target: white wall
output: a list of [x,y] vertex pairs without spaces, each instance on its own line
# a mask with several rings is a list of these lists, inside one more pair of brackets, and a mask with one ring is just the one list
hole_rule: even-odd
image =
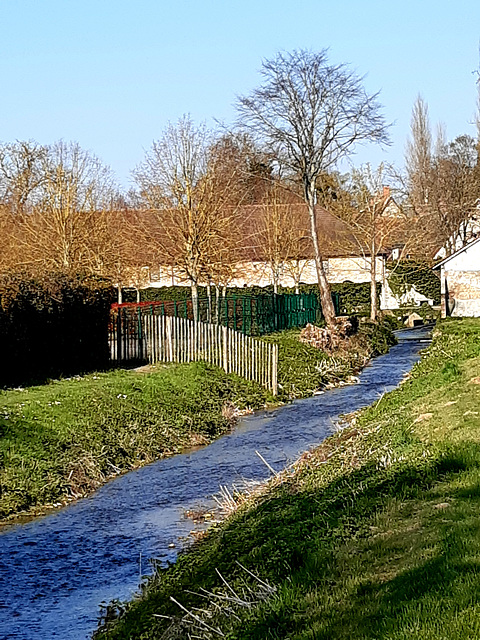
[[[338,283],[347,281],[361,283],[370,281],[370,258],[354,257],[352,258],[330,258],[323,261],[327,274],[327,278],[330,283]],[[229,286],[241,287],[245,286],[265,286],[273,284],[270,267],[264,262],[246,262],[237,265],[236,276],[229,282]],[[177,285],[190,285],[181,273],[170,267],[161,267],[152,271],[153,278],[149,286],[158,287]],[[300,267],[301,271],[300,282],[307,284],[313,284],[317,282],[315,263],[313,259],[300,261]],[[294,280],[287,265],[283,266],[279,284],[286,287],[294,287]],[[376,257],[376,278],[377,282],[383,283],[385,275],[385,262],[383,257]]]
[[470,246],[456,256],[452,258],[445,264],[445,268],[448,272],[459,271],[480,271],[480,242],[475,242]]

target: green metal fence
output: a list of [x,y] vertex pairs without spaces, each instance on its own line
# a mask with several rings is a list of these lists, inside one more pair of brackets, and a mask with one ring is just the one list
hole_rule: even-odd
[[[286,329],[303,327],[308,323],[320,323],[324,317],[316,293],[304,293],[302,294],[263,294],[255,296],[232,296],[204,298],[197,299],[197,320],[222,325],[252,336],[265,334]],[[163,315],[190,319],[194,319],[193,305],[190,299],[179,301],[162,301],[118,304],[112,305],[112,321],[119,322],[123,319],[134,315],[138,318],[145,315]],[[338,295],[332,298],[338,311]]]

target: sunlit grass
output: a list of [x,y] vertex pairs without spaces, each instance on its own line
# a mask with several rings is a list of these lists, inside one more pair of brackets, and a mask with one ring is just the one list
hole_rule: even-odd
[[[392,640],[460,640],[480,638],[480,384],[480,320],[444,321],[429,351],[403,385],[357,417],[352,424],[300,461],[295,472],[273,480],[270,489],[250,501],[176,564],[148,584],[143,598],[131,604],[126,615],[103,637],[148,639],[163,637],[187,637],[188,630],[202,638],[216,637],[197,624],[195,631],[179,607],[169,599],[172,595],[188,609],[201,608],[201,616],[231,639],[275,638],[329,640],[333,639]],[[228,593],[217,569],[230,587],[240,593],[245,578],[236,561],[276,587],[276,592],[266,600],[247,607],[219,606],[214,597],[206,598],[194,593]],[[172,616],[170,621],[157,615]]]
[[34,507],[55,503],[88,494],[111,476],[168,455],[179,452],[192,445],[206,444],[229,428],[230,422],[223,408],[230,402],[242,408],[263,406],[268,396],[265,391],[235,376],[228,376],[215,367],[200,363],[186,365],[160,366],[148,373],[120,370],[55,381],[46,385],[18,390],[0,391],[0,517]]

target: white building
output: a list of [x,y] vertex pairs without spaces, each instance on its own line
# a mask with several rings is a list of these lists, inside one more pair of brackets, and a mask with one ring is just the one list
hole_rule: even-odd
[[474,317],[480,317],[480,237],[466,245],[438,264],[434,269],[440,269],[441,277],[442,317],[450,316],[461,317],[469,316]]

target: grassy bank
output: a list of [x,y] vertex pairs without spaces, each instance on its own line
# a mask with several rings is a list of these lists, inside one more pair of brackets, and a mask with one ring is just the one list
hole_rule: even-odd
[[333,355],[329,355],[310,345],[299,342],[300,330],[294,329],[265,336],[264,340],[278,344],[279,350],[279,366],[278,371],[279,395],[283,400],[311,396],[316,390],[329,385],[335,385],[341,382],[349,381],[354,374],[361,370],[372,357],[386,353],[392,345],[396,344],[396,339],[390,330],[383,325],[366,322],[361,324],[357,332],[348,339]]
[[[300,460],[294,470],[274,479],[268,488],[205,537],[194,550],[181,556],[176,565],[158,573],[145,587],[143,597],[127,606],[126,614],[98,637],[107,640],[133,638],[140,640],[194,636],[202,638],[221,637],[215,628],[229,638],[349,639],[402,640],[409,638],[444,640],[480,638],[480,367],[480,320],[456,320],[441,323],[430,350],[403,385],[357,416],[350,425]],[[193,614],[188,616],[171,597]]]
[[0,518],[26,510],[86,495],[99,486],[109,477],[165,456],[177,453],[191,446],[208,443],[229,429],[231,422],[231,406],[259,408],[268,400],[266,392],[236,376],[224,374],[221,370],[202,362],[188,365],[158,366],[148,373],[121,370],[56,381],[46,385],[0,392]]
[[[42,386],[0,391],[0,520],[87,495],[111,477],[162,457],[174,454],[194,445],[207,444],[231,427],[232,407],[258,409],[274,399],[260,387],[205,363],[158,366],[147,372],[115,371],[55,381]],[[346,378],[357,370],[375,350],[381,330],[367,329],[374,332],[368,337],[364,331],[353,339],[349,348],[333,359],[311,346],[299,344],[297,332],[288,332],[268,338],[279,343],[279,359],[281,399],[309,395],[320,386]]]

